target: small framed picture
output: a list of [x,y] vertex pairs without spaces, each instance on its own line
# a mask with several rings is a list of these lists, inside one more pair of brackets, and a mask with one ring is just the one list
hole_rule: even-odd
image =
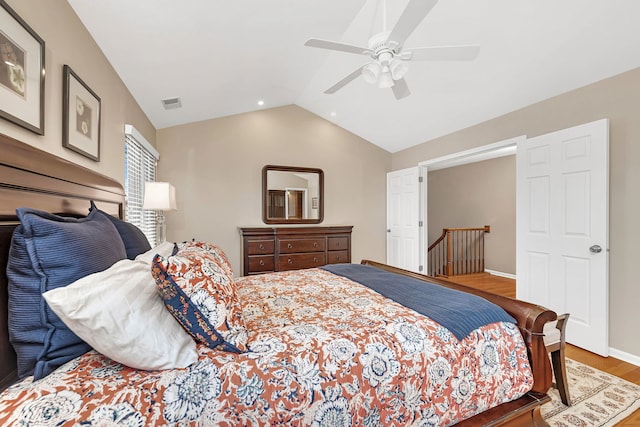
[[101,100],[79,77],[68,65],[64,65],[63,82],[63,146],[83,155],[95,161],[100,161],[100,134]]
[[0,117],[12,122],[39,135],[44,135],[44,88],[45,66],[45,42],[8,6],[4,0],[0,0]]

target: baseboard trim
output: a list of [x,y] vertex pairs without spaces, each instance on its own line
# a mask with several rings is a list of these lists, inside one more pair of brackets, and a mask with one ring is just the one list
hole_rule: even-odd
[[640,356],[635,355],[619,350],[610,347],[609,352],[609,356],[616,358],[628,363],[633,364],[640,367]]
[[514,274],[506,273],[498,271],[487,269],[484,270],[484,271],[493,275],[494,275],[511,279],[515,280],[516,279],[516,275]]

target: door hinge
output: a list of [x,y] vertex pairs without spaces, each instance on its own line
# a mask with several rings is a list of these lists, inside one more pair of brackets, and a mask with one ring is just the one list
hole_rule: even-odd
[[419,222],[418,226],[421,227],[423,227],[423,221],[419,221]]
[[418,178],[419,183],[422,183],[423,182],[423,178],[424,177],[420,176]]
[[423,269],[423,265],[420,265],[419,267],[419,271],[422,272],[424,268]]

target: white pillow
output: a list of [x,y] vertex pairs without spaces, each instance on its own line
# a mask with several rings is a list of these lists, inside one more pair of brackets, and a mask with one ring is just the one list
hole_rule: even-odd
[[73,332],[99,352],[115,361],[134,368],[147,370],[183,368],[197,361],[196,343],[173,317],[165,307],[158,292],[148,264],[142,261],[125,259],[118,262],[108,269],[82,278],[67,286],[47,291],[43,295],[50,307]]
[[150,266],[156,254],[158,254],[164,257],[168,257],[172,255],[174,249],[175,243],[166,241],[161,243],[155,247],[143,253],[138,255],[135,259],[137,261],[141,261],[146,263]]

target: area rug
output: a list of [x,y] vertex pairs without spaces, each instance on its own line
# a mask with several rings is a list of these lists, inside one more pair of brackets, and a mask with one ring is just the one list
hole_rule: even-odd
[[562,404],[557,390],[553,388],[549,391],[552,401],[542,406],[541,412],[544,419],[550,426],[565,427],[578,426],[582,427],[593,426],[613,426],[640,408],[640,386],[573,360],[566,360],[569,391],[573,405],[569,407]]

